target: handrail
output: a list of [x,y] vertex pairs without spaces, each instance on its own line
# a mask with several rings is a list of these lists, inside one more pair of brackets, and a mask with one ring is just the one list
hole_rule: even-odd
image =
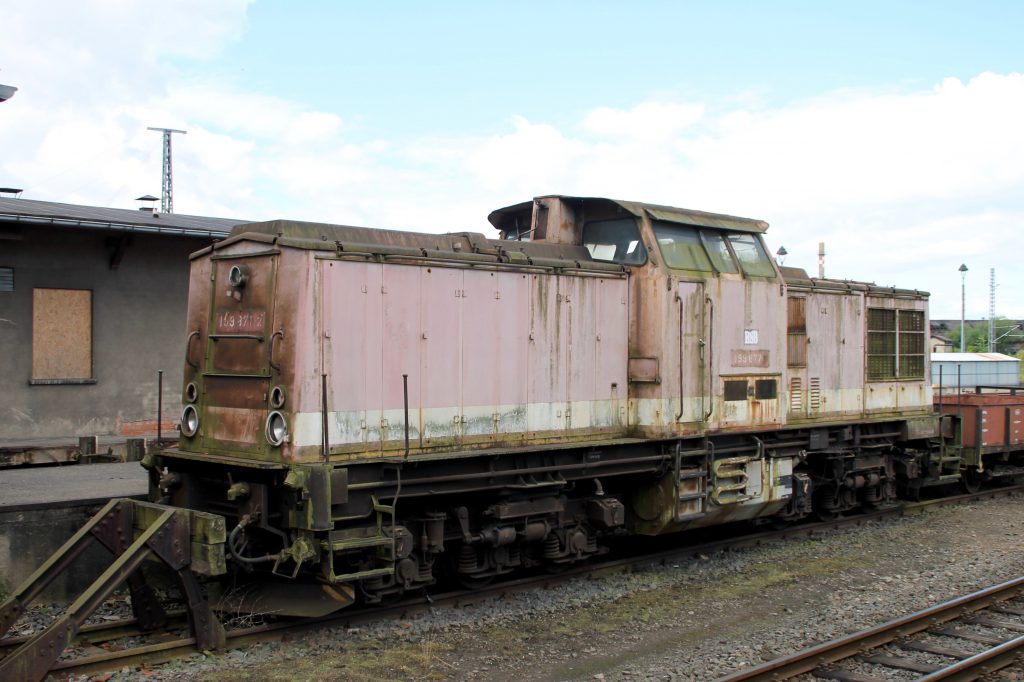
[[280,364],[274,363],[273,358],[274,338],[279,336],[282,339],[284,339],[284,329],[279,329],[270,336],[268,347],[268,365],[279,373],[281,373],[282,369]]
[[194,369],[199,370],[199,363],[191,361],[191,344],[193,337],[201,337],[201,334],[199,330],[193,330],[188,336],[186,343],[186,362]]

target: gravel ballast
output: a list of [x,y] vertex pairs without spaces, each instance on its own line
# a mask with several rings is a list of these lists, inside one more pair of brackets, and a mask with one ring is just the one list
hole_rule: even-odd
[[[862,526],[652,566],[629,573],[573,580],[558,587],[457,608],[439,608],[406,621],[388,621],[357,629],[329,628],[288,641],[193,657],[149,669],[127,669],[113,675],[112,680],[382,680],[708,680],[1022,575],[1023,495],[932,509],[910,516],[866,523]],[[1024,680],[1024,667],[1014,666],[990,679]],[[914,679],[894,674],[887,679]]]

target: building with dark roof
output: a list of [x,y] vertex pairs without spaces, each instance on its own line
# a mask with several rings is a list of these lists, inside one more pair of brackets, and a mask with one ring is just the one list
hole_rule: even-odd
[[3,398],[0,402],[0,446],[9,454],[21,448],[42,448],[94,435],[114,441],[128,436],[156,434],[158,407],[158,371],[163,371],[162,422],[165,435],[171,435],[179,413],[190,253],[226,236],[234,226],[248,221],[160,213],[153,211],[92,207],[13,198],[0,198],[0,367]]

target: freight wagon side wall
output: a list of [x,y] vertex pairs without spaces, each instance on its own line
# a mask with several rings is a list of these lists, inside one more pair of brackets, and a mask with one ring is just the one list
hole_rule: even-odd
[[319,381],[322,371],[328,378],[327,404],[328,438],[331,453],[344,460],[404,448],[405,426],[403,375],[407,375],[410,451],[422,452],[622,436],[626,430],[626,374],[628,309],[625,278],[426,262],[398,263],[318,257],[309,251],[309,272],[319,272],[308,298],[318,303],[302,334],[308,334],[307,351],[297,356],[304,379],[292,443],[298,459],[318,458],[323,436]]

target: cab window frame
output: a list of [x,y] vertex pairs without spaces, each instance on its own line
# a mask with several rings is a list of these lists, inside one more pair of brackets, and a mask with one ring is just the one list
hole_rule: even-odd
[[[736,255],[731,248],[727,233],[723,231],[717,230],[699,229],[701,241],[716,273],[717,274],[740,274],[743,270]],[[732,269],[723,269],[716,264],[716,256],[712,254],[720,254],[727,257]],[[712,236],[720,241],[724,248],[724,252],[720,249],[716,251],[711,250],[709,242]]]
[[[581,243],[588,251],[595,261],[613,263],[633,267],[645,266],[649,259],[649,253],[644,241],[638,220],[634,217],[615,217],[613,218],[589,220],[584,222],[581,234]],[[597,249],[592,249],[587,240],[588,228],[606,223],[621,223],[625,226],[628,222],[632,227],[633,232],[630,239],[617,242],[594,242],[593,246],[615,246],[616,252],[623,246],[627,247],[635,242],[636,246],[631,251],[627,251],[624,258],[601,258],[596,255]],[[639,258],[635,258],[633,254],[638,254]]]
[[[672,269],[704,273],[718,273],[703,242],[700,228],[696,226],[659,220],[652,220],[651,225],[661,257],[667,266]],[[697,246],[704,263],[692,263],[697,267],[688,267],[684,264],[682,265],[664,248],[663,239],[677,235],[693,235],[693,241],[689,243]]]
[[[771,258],[758,234],[747,232],[726,232],[725,237],[730,251],[733,255],[734,260],[738,265],[742,273],[747,277],[776,278],[778,274]],[[734,244],[734,238],[738,239],[748,236],[758,258],[755,262],[763,262],[768,272],[753,272],[746,266],[747,262],[740,258]]]

